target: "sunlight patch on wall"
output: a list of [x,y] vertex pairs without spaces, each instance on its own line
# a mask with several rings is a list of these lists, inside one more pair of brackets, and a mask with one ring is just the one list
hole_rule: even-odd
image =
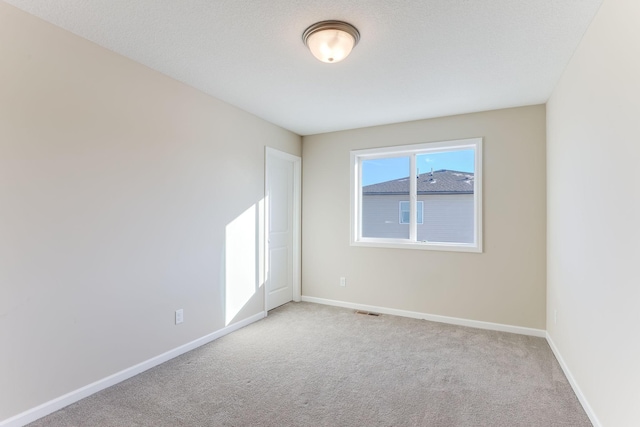
[[266,260],[265,251],[265,212],[266,201],[269,198],[267,197],[258,202],[258,212],[257,210],[258,218],[258,232],[257,236],[258,244],[258,287],[262,287],[265,283],[266,278],[268,274],[267,267],[265,264]]
[[225,326],[229,324],[246,304],[255,294],[258,288],[258,279],[262,284],[260,268],[263,250],[260,243],[263,239],[260,232],[262,215],[257,205],[253,205],[226,226],[225,235]]

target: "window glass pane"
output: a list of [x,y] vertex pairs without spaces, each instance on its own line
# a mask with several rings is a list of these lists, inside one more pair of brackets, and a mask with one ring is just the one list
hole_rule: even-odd
[[418,199],[424,203],[424,222],[418,225],[417,241],[460,243],[474,243],[474,223],[475,208],[474,203],[475,150],[471,149],[460,150],[422,154],[417,156],[416,161],[418,172],[417,188],[418,192]]
[[410,222],[410,203],[407,201],[401,201],[400,204],[400,223],[403,224],[409,224]]
[[[400,201],[400,222],[403,224],[410,224],[410,201]],[[417,221],[420,225],[423,221],[423,202],[419,201],[417,203]]]
[[362,160],[362,200],[361,215],[362,237],[408,239],[410,234],[408,215],[409,213],[407,207],[407,223],[402,223],[398,210],[399,202],[408,199],[409,191],[410,157],[395,157],[389,158]]

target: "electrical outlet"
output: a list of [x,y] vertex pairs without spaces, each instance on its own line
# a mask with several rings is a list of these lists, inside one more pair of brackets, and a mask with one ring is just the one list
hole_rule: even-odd
[[341,287],[345,287],[346,285],[346,278],[344,277],[340,277],[340,285]]
[[184,322],[184,314],[183,309],[179,309],[175,311],[175,323],[176,325]]
[[557,324],[557,310],[554,309],[554,324]]

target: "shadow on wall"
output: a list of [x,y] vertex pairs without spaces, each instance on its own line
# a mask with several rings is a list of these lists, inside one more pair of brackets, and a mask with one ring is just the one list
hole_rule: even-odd
[[264,243],[264,214],[265,198],[251,206],[227,225],[225,229],[225,244],[223,268],[224,288],[224,313],[225,327],[245,317],[241,312],[253,299],[261,296],[260,288],[264,286],[268,273],[265,269]]

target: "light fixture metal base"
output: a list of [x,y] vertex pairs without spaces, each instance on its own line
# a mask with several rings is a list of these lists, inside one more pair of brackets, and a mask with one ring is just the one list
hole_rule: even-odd
[[342,21],[334,20],[327,20],[325,21],[318,22],[308,27],[303,33],[302,38],[305,45],[308,46],[307,42],[309,37],[313,34],[319,31],[330,30],[338,30],[343,31],[351,35],[354,39],[354,48],[358,43],[360,38],[360,34],[358,30],[352,25],[348,23]]

